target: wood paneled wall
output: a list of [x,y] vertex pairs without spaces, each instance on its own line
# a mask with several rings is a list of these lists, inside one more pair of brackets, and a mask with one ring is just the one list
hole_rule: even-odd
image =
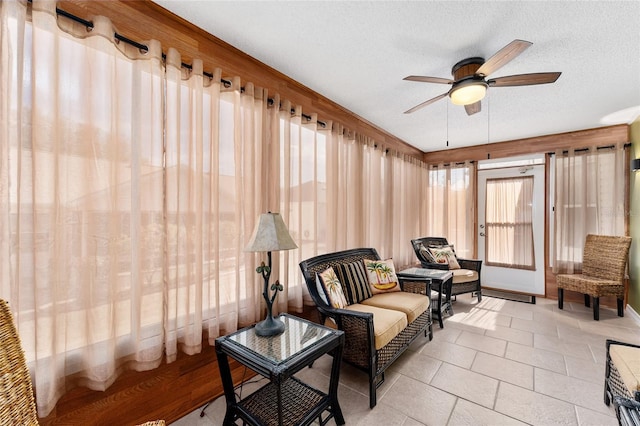
[[[279,93],[282,99],[288,99],[294,104],[302,106],[303,114],[317,113],[320,121],[331,120],[342,124],[351,131],[374,138],[383,149],[389,149],[421,158],[422,152],[403,141],[343,107],[221,40],[148,0],[127,1],[123,0],[102,1],[88,0],[69,0],[57,2],[59,8],[87,20],[96,15],[106,16],[112,21],[118,33],[132,40],[142,43],[146,40],[154,39],[160,41],[165,51],[170,46],[180,51],[183,63],[191,64],[193,58],[199,58],[203,60],[205,72],[221,67],[223,77],[240,76],[242,83],[251,82],[257,86],[266,88],[270,94]],[[211,13],[215,13],[215,2],[210,2]]]
[[439,163],[458,162],[470,160],[478,160],[502,158],[521,155],[550,152],[572,148],[578,148],[598,146],[605,146],[629,141],[629,125],[624,124],[611,126],[529,138],[447,150],[428,152],[423,155],[423,161],[435,164]]

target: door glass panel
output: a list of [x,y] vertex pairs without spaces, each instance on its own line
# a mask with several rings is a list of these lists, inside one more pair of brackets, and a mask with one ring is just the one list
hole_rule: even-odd
[[486,213],[485,222],[486,228],[485,249],[487,265],[530,270],[535,270],[532,216],[533,218],[533,175],[524,177],[487,179],[486,184]]

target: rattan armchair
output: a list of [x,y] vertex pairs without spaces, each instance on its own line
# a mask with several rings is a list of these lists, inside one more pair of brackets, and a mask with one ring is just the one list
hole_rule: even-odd
[[591,297],[593,301],[593,320],[599,320],[599,298],[603,296],[615,296],[617,300],[617,313],[619,317],[624,317],[624,280],[631,241],[631,237],[619,236],[606,236],[589,234],[586,238],[583,255],[582,274],[560,274],[556,276],[558,291],[558,309],[563,309],[564,290],[574,291],[583,293],[585,306],[590,307]]
[[[475,293],[480,303],[482,299],[482,291],[480,274],[482,265],[482,260],[472,259],[464,259],[456,256],[461,269],[452,270],[453,276],[453,280],[450,297],[466,293]],[[440,237],[423,237],[410,240],[417,258],[420,262],[422,268],[449,270],[448,265],[444,264],[434,263],[424,255],[424,249],[435,246],[444,246],[449,245],[446,238]]]
[[6,301],[0,299],[0,348],[0,403],[0,424],[38,425],[37,415],[30,374],[28,370],[18,334],[14,324],[12,314]]
[[[5,300],[0,299],[0,421],[0,425],[22,425],[26,426],[39,425],[38,420],[31,379],[19,336],[15,327],[12,314],[8,304]],[[165,420],[158,420],[145,423],[139,426],[165,426]]]

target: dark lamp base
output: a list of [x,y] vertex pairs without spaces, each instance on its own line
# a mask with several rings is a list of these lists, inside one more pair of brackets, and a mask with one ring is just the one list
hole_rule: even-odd
[[283,322],[278,319],[274,319],[272,316],[268,316],[265,320],[256,324],[255,329],[256,335],[264,337],[275,336],[280,334],[284,332],[285,326]]

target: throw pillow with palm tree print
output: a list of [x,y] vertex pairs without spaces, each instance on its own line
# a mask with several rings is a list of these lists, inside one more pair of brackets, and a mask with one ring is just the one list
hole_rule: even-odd
[[456,269],[460,269],[460,266],[458,262],[452,247],[447,245],[448,246],[436,247],[430,247],[429,250],[436,263],[448,265],[450,270]]
[[370,287],[373,294],[396,291],[401,291],[395,269],[392,259],[384,260],[374,260],[364,259],[365,269],[366,267]]
[[331,267],[318,274],[324,287],[331,306],[338,309],[342,309],[348,306],[341,284],[333,268]]

